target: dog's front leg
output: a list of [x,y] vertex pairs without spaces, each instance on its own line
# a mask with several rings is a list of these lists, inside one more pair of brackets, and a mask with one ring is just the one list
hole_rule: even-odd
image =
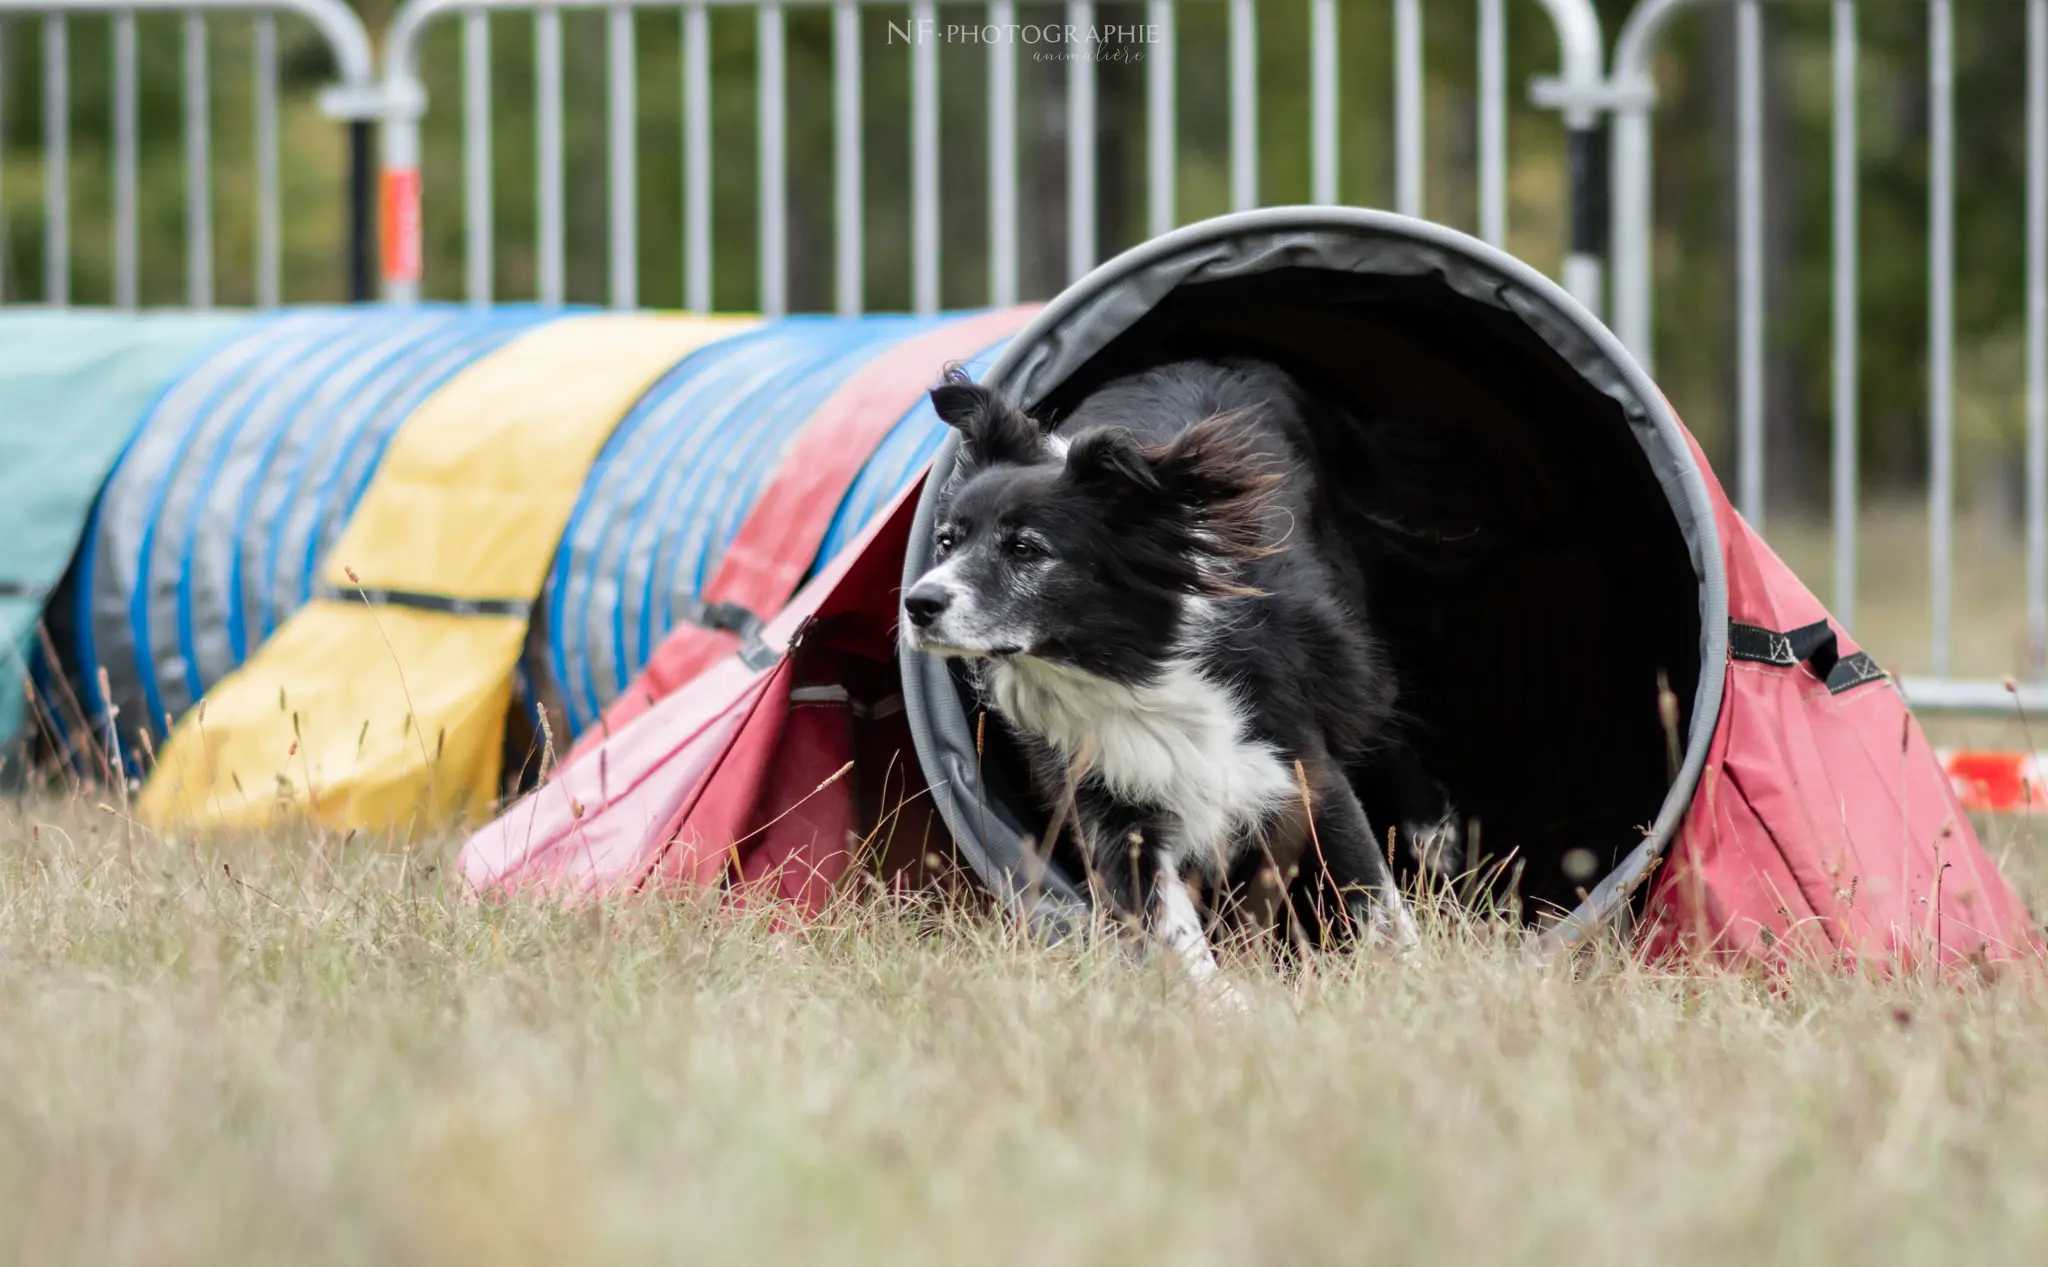
[[1162,850],[1157,855],[1152,901],[1148,911],[1148,928],[1180,965],[1192,982],[1212,1000],[1239,1014],[1250,1012],[1248,1003],[1222,974],[1202,916],[1194,899],[1184,863],[1177,862],[1170,851]]
[[1183,965],[1191,979],[1200,985],[1217,976],[1219,968],[1205,927],[1186,880],[1171,855],[1163,851],[1158,855],[1155,888],[1149,915],[1151,931]]
[[1397,824],[1405,851],[1417,869],[1439,882],[1455,879],[1465,867],[1460,816],[1444,788],[1436,782],[1413,745],[1396,741],[1360,761],[1347,772],[1369,820],[1382,824],[1381,841],[1385,824]]
[[1076,803],[1077,814],[1091,846],[1098,885],[1115,904],[1139,922],[1147,934],[1163,943],[1196,982],[1208,981],[1219,970],[1203,924],[1173,850],[1163,847],[1168,825],[1160,814],[1123,803],[1101,789],[1084,786]]
[[1212,990],[1241,1011],[1245,1004],[1219,975],[1220,969],[1200,913],[1189,890],[1184,866],[1161,842],[1166,840],[1169,824],[1158,812],[1131,806],[1093,784],[1082,785],[1074,806],[1094,867],[1091,882],[1099,896],[1108,898],[1116,907],[1136,919],[1149,939],[1157,941],[1196,985]]
[[1359,800],[1340,770],[1326,769],[1312,777],[1316,800],[1313,826],[1316,842],[1323,853],[1330,880],[1341,894],[1355,929],[1385,938],[1404,951],[1420,944],[1419,928],[1399,890],[1396,879]]

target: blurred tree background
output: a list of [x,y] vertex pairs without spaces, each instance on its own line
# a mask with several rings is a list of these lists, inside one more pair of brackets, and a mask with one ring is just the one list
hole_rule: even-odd
[[[1957,367],[1961,500],[2007,517],[2017,504],[2023,415],[2024,6],[2016,0],[1957,0]],[[1864,0],[1860,92],[1863,458],[1870,492],[1915,489],[1925,470],[1927,41],[1923,0]],[[1680,19],[1658,62],[1656,236],[1658,372],[1664,387],[1717,459],[1727,459],[1733,386],[1733,11],[1712,4]],[[1772,505],[1825,510],[1829,399],[1829,5],[1823,0],[1767,4],[1769,420]],[[333,69],[313,29],[288,17],[279,21],[285,298],[334,301],[344,293],[344,129],[319,115],[314,97]],[[889,32],[908,10],[879,4],[862,9],[866,303],[882,310],[910,304],[908,46]],[[674,9],[647,9],[636,16],[639,285],[643,304],[677,306],[683,297],[681,20]],[[798,310],[832,306],[831,15],[821,6],[787,8],[791,301]],[[756,304],[755,14],[744,6],[717,6],[711,14],[716,306],[740,310]],[[143,303],[176,306],[185,295],[183,135],[178,18],[140,16],[140,266]],[[42,293],[44,84],[40,19],[15,18],[0,48],[0,298],[31,303]],[[248,19],[225,15],[209,22],[214,256],[219,303],[250,303],[256,274],[251,41]],[[944,304],[958,308],[987,302],[986,47],[950,42],[940,48]],[[1526,101],[1530,76],[1555,71],[1556,42],[1537,0],[1510,0],[1510,248],[1554,275],[1566,235],[1562,127]],[[111,39],[103,17],[69,21],[71,250],[73,302],[106,303],[111,293]],[[500,299],[530,298],[534,288],[533,23],[523,14],[492,18],[495,287]],[[565,13],[568,292],[572,301],[603,302],[606,252],[603,12]],[[1476,229],[1476,3],[1426,0],[1428,216]],[[1375,207],[1392,204],[1392,0],[1340,0],[1341,199]],[[1019,47],[1022,286],[1028,296],[1055,292],[1065,271],[1065,64]],[[1178,218],[1186,222],[1228,205],[1227,7],[1218,0],[1183,0],[1180,6]],[[1261,0],[1258,9],[1260,195],[1268,203],[1308,199],[1308,0]],[[431,26],[423,60],[430,98],[423,139],[427,295],[459,299],[462,282],[460,23]],[[1101,256],[1144,236],[1145,66],[1132,62],[1098,66]],[[355,0],[373,37],[388,25],[394,0]],[[1142,3],[1101,3],[1098,23],[1142,24]],[[1062,22],[1064,6],[1019,4],[1019,22]],[[1610,42],[1633,0],[1600,0]],[[939,21],[972,21],[984,7],[943,4]]]

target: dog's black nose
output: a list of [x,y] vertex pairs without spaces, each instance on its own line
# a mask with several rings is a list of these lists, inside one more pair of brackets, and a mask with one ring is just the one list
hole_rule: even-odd
[[904,608],[912,623],[920,628],[928,627],[949,606],[950,596],[943,588],[919,586],[911,590],[904,598]]

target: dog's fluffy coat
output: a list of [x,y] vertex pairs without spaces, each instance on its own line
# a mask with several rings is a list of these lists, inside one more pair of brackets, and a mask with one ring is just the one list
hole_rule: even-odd
[[1366,623],[1360,568],[1336,526],[1313,465],[1321,405],[1271,363],[1184,361],[1137,373],[1099,388],[1053,428],[1040,425],[1000,394],[953,374],[931,394],[939,415],[963,435],[960,461],[938,504],[934,564],[904,596],[903,634],[916,649],[966,659],[983,696],[1025,744],[1049,812],[1070,804],[1092,883],[1121,908],[1141,917],[1203,977],[1215,966],[1187,883],[1219,887],[1252,860],[1302,858],[1296,912],[1316,919],[1333,910],[1405,944],[1416,932],[1348,773],[1386,747],[1395,701],[1394,677]]

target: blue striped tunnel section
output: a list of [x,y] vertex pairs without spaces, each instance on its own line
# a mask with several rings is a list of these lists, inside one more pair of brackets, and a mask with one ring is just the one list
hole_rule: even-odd
[[545,594],[549,634],[545,682],[575,731],[588,726],[628,683],[695,598],[788,441],[832,391],[881,350],[936,323],[906,317],[875,317],[854,321],[796,316],[702,350],[687,358],[642,398],[602,451],[572,515]]
[[[639,673],[670,629],[701,614],[700,596],[755,502],[808,420],[852,375],[899,343],[954,319],[877,316],[857,320],[793,317],[695,353],[657,384],[622,423],[597,461],[569,523],[545,592],[546,637],[526,671],[573,733],[587,729]],[[946,430],[924,402],[901,419],[871,456],[837,510],[818,561],[831,559],[929,460]],[[973,363],[984,371],[993,357],[986,353]]]

